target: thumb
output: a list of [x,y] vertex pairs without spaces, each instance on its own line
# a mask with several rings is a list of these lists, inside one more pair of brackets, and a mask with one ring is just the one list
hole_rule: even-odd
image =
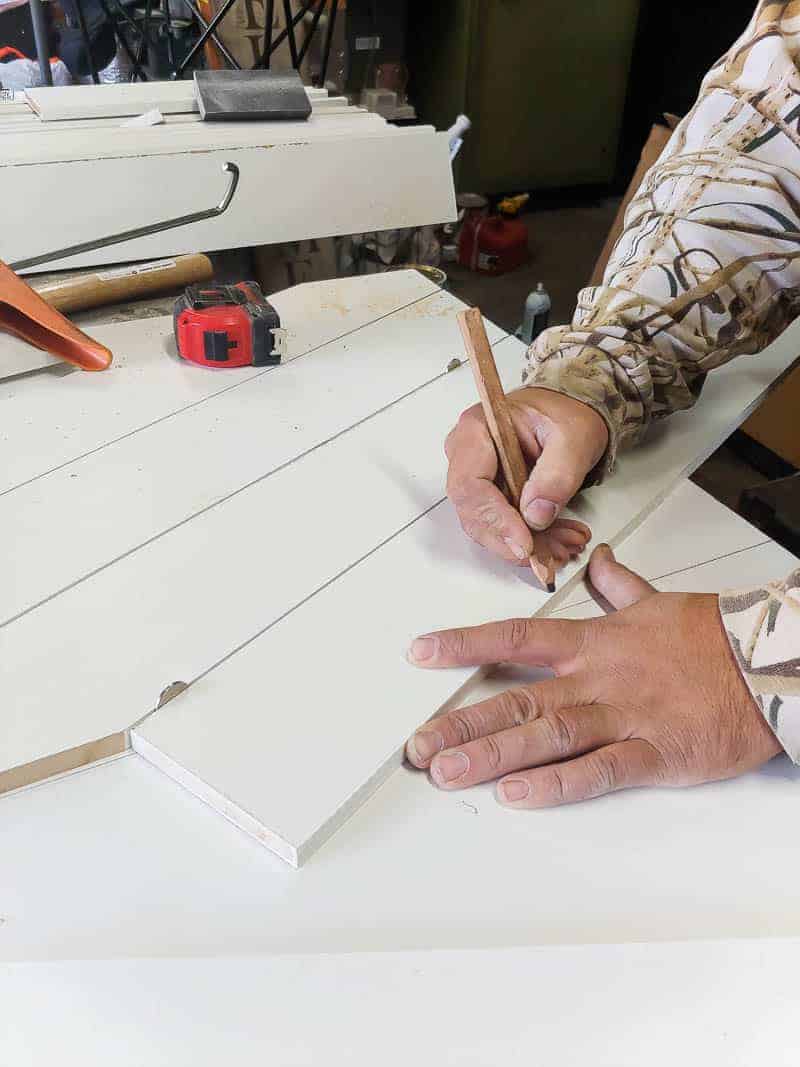
[[557,517],[561,510],[579,490],[589,469],[588,460],[584,460],[581,448],[565,434],[551,432],[521,494],[520,507],[523,517],[532,529],[541,531],[549,527]]
[[612,608],[618,610],[631,606],[656,591],[650,583],[617,561],[609,545],[601,543],[593,552],[589,561],[588,574],[590,583]]

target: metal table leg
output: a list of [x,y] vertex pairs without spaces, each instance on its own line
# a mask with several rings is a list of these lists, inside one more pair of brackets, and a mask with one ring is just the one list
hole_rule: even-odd
[[49,41],[45,13],[43,7],[42,0],[29,0],[29,5],[31,16],[36,51],[44,86],[52,86],[52,74],[49,59]]

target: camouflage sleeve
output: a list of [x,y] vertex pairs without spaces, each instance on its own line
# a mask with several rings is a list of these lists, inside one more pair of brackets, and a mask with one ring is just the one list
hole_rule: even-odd
[[755,700],[783,747],[795,763],[800,763],[800,568],[783,582],[770,584],[767,588],[721,594],[719,601],[721,614],[735,657]]
[[706,76],[696,105],[676,130],[627,209],[624,229],[613,251],[601,285],[582,290],[571,325],[545,331],[529,350],[524,383],[558,390],[588,403],[604,417],[610,430],[609,468],[619,447],[636,442],[650,423],[694,404],[707,372],[742,354],[761,352],[794,318],[800,310],[800,0],[761,0],[744,35]]

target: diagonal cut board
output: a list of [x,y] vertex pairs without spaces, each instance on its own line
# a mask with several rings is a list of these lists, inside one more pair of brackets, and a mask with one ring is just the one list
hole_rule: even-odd
[[[403,742],[415,726],[453,701],[479,672],[464,670],[429,672],[415,670],[405,662],[403,651],[414,634],[445,626],[475,624],[491,618],[533,614],[545,606],[550,598],[508,567],[491,560],[462,537],[450,506],[441,503],[419,509],[418,517],[351,562],[337,577],[316,587],[303,601],[131,731],[132,746],[143,756],[294,866],[302,864],[401,762]],[[695,411],[675,416],[634,453],[624,456],[613,479],[583,495],[574,512],[591,525],[595,539],[618,543],[747,416],[770,385],[795,362],[798,328],[792,328],[758,358],[742,359],[712,374]],[[384,483],[348,467],[369,505],[358,516],[382,507],[387,482],[409,476],[402,460],[383,455]],[[387,430],[383,440],[412,442],[425,433],[423,417],[407,401],[369,425],[372,433],[391,417],[405,425],[405,434]],[[522,346],[510,338],[495,347],[500,372],[507,388],[509,354],[521,359]],[[551,606],[566,595],[581,569],[574,565]],[[333,444],[317,455],[330,460]]]
[[[0,629],[0,671],[13,713],[4,719],[0,750],[0,792],[5,772],[19,785],[22,767],[38,760],[37,777],[45,776],[44,758],[123,730],[154,706],[162,689],[177,678],[191,681],[332,577],[441,497],[441,416],[452,418],[471,400],[468,375],[444,371],[458,337],[454,318],[462,304],[438,290],[297,362],[269,371],[269,382],[247,382],[257,390],[221,417],[200,404],[65,465],[54,477],[37,478],[3,498],[21,550],[3,585],[25,600],[60,578],[74,583]],[[427,429],[407,445],[394,482],[386,477],[408,417],[374,430],[382,409],[392,417],[407,404]],[[53,529],[70,515],[74,526],[48,564],[41,561]],[[383,507],[358,520],[365,487],[383,491]],[[320,523],[342,510],[350,518],[320,536]],[[61,710],[59,693],[77,694],[66,717]],[[519,358],[508,358],[510,385],[519,379]],[[305,482],[289,459],[303,454]],[[49,573],[47,583],[37,585],[37,562]],[[35,585],[16,586],[15,568]],[[117,538],[112,566],[105,541]],[[69,568],[72,555],[82,563],[77,573]],[[407,294],[413,274],[399,288]],[[229,403],[228,393],[214,402]]]
[[[38,137],[22,136],[20,145],[6,134],[0,169],[0,198],[7,204],[37,203],[37,226],[31,229],[24,212],[11,213],[4,221],[0,257],[10,262],[213,207],[228,188],[222,168],[227,161],[239,166],[240,183],[228,209],[220,216],[48,264],[47,269],[160,257],[200,249],[221,249],[437,223],[455,219],[456,208],[447,134],[422,127],[404,129],[372,125],[371,117],[330,115],[318,119],[327,135],[290,138],[289,132],[205,131],[203,123],[120,131],[101,139],[88,130]],[[112,154],[97,158],[101,141]],[[58,199],[48,194],[58,187]],[[60,206],[68,201],[69,213]]]

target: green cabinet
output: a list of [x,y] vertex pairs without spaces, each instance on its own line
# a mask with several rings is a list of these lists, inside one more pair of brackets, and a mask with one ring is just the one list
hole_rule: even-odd
[[458,176],[458,188],[488,193],[608,182],[612,180],[640,0],[415,0],[410,4],[409,53],[413,101],[422,120],[446,128],[461,110],[474,121],[461,152]]

